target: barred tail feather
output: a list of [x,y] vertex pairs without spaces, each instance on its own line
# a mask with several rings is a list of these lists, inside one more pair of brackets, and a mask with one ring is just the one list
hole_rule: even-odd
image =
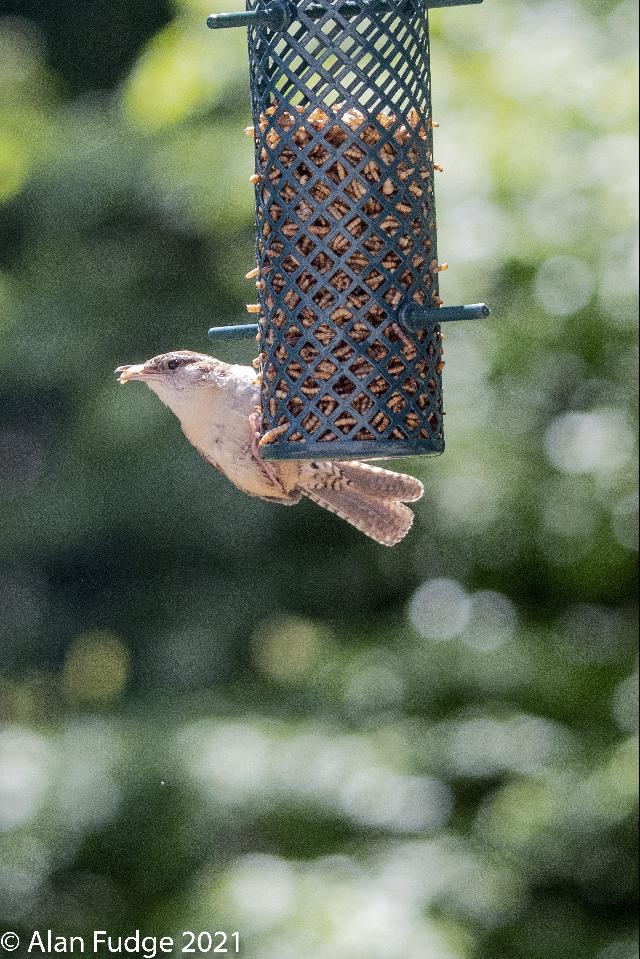
[[323,489],[306,489],[303,493],[317,504],[332,512],[380,544],[392,547],[405,537],[412,525],[414,517],[410,509],[399,502],[367,495],[356,489],[333,489],[328,487]]
[[342,475],[351,485],[367,495],[403,502],[413,502],[422,498],[424,491],[423,484],[413,476],[388,470],[377,466],[360,462],[345,462],[334,464],[339,468]]
[[298,489],[319,505],[334,513],[382,545],[391,546],[401,541],[411,528],[414,514],[403,503],[416,501],[422,497],[424,490],[421,482],[413,477],[360,462],[308,462],[299,464]]

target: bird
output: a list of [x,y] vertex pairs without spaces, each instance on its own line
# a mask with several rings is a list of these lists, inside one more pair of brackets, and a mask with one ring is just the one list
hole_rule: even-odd
[[142,363],[119,366],[115,371],[121,384],[137,381],[145,383],[177,417],[186,437],[205,461],[222,473],[242,492],[272,503],[293,506],[305,497],[338,516],[381,545],[393,546],[405,537],[413,523],[413,512],[404,504],[420,500],[424,491],[422,483],[414,477],[359,461],[345,462],[306,460],[265,461],[262,454],[265,437],[260,435],[259,380],[251,367],[226,363],[211,356],[187,350],[178,350],[157,355]]

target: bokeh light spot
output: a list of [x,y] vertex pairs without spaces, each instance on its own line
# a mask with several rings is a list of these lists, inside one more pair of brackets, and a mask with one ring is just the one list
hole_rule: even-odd
[[262,930],[280,924],[290,916],[296,904],[296,894],[295,877],[291,866],[282,859],[267,855],[249,855],[237,862],[229,878],[231,895],[237,912],[242,919],[243,928]]
[[306,675],[318,661],[321,656],[323,647],[330,639],[330,635],[326,627],[318,626],[308,619],[291,616],[265,622],[259,627],[253,638],[254,654],[259,668],[270,677],[280,682],[296,682]]
[[49,782],[51,755],[48,743],[36,734],[19,727],[9,726],[0,730],[0,832],[14,829],[27,823],[35,816],[44,799]]
[[477,650],[486,652],[499,648],[509,641],[513,636],[518,624],[518,615],[515,605],[503,594],[493,591],[480,591],[473,594],[472,599],[469,619],[462,635],[463,642]]
[[126,646],[115,633],[97,631],[80,635],[75,639],[66,655],[63,682],[65,691],[70,698],[85,701],[109,701],[115,699],[123,692],[129,676],[130,666],[130,657]]
[[129,116],[143,129],[156,129],[176,124],[205,102],[210,92],[206,79],[208,71],[205,59],[207,52],[204,46],[207,36],[186,34],[172,24],[152,39],[132,74],[125,89],[124,104]]
[[612,713],[619,727],[625,732],[636,733],[638,729],[639,689],[639,676],[637,671],[619,683],[614,692],[612,703]]
[[28,175],[30,164],[28,156],[22,145],[15,137],[11,137],[7,134],[0,135],[0,202],[6,201],[17,194],[21,189],[26,181]]
[[615,942],[608,945],[599,952],[597,959],[637,959],[639,952],[639,943],[637,937],[630,937]]
[[341,799],[345,809],[353,818],[369,826],[386,827],[402,832],[437,831],[445,825],[451,811],[453,799],[450,789],[440,781],[424,777],[397,775],[388,770],[374,767],[359,770],[345,785],[341,791]]
[[594,277],[592,272],[583,261],[575,257],[557,256],[549,259],[543,263],[537,274],[535,282],[535,295],[541,306],[550,314],[561,316],[574,314],[585,307],[591,298],[594,290]]
[[633,454],[634,436],[622,411],[617,409],[602,409],[588,413],[567,413],[555,419],[547,429],[544,440],[547,457],[554,467],[564,473],[575,474],[595,472],[610,473],[625,465]]
[[429,581],[420,586],[411,599],[409,607],[409,618],[419,634],[427,639],[444,640],[459,636],[468,624],[471,613],[471,599],[463,587],[456,581],[445,578],[437,578]]

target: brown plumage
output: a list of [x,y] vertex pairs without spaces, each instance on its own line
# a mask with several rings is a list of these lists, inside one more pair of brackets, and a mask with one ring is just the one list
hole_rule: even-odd
[[186,351],[175,351],[154,357],[143,364],[122,366],[117,369],[120,383],[136,380],[144,381],[176,415],[186,436],[206,461],[222,472],[240,489],[250,495],[285,505],[295,505],[304,496],[337,515],[371,538],[386,546],[393,546],[406,535],[413,523],[413,513],[404,503],[419,500],[423,494],[423,485],[413,477],[359,462],[319,462],[304,460],[266,462],[262,458],[258,444],[256,408],[260,400],[254,371],[248,367],[227,364],[205,355]]

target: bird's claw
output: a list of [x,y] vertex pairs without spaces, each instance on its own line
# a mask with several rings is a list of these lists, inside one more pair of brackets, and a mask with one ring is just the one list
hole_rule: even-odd
[[285,492],[274,467],[263,459],[260,447],[264,444],[264,439],[275,431],[270,431],[261,437],[260,428],[260,409],[258,406],[255,412],[250,414],[249,421],[251,434],[250,445],[250,449],[251,453],[264,473],[275,487]]

